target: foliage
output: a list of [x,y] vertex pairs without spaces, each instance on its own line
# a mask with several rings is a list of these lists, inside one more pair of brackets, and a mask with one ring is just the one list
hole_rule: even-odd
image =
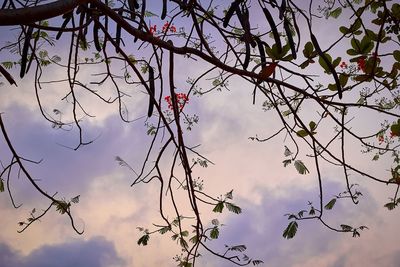
[[[94,142],[85,138],[83,121],[92,117],[81,103],[78,91],[82,90],[107,104],[117,104],[121,120],[128,123],[132,121],[127,103],[130,94],[146,94],[146,103],[141,110],[146,132],[151,141],[142,166],[137,169],[118,156],[116,161],[135,175],[131,185],[158,183],[161,193],[158,197],[163,225],[155,225],[153,230],[138,227],[142,237],[137,240],[138,245],[148,246],[152,234],[169,234],[182,250],[182,255],[174,257],[178,266],[193,266],[200,255],[199,250],[210,253],[238,265],[261,264],[262,260],[255,260],[244,254],[246,245],[226,246],[225,252],[211,249],[208,242],[220,238],[222,225],[217,218],[206,224],[203,219],[204,210],[216,216],[225,211],[240,214],[243,210],[233,202],[233,190],[216,198],[206,192],[203,178],[195,176],[198,167],[205,168],[214,163],[194,147],[187,137],[200,120],[193,106],[202,100],[201,96],[230,88],[231,77],[235,76],[254,89],[251,97],[254,105],[262,104],[261,109],[275,115],[282,127],[266,138],[250,137],[252,141],[266,142],[279,135],[285,135],[283,166],[287,167],[293,163],[294,169],[301,175],[317,176],[318,205],[308,202],[309,208],[288,215],[289,223],[283,234],[283,238],[292,239],[296,234],[301,220],[315,219],[332,231],[350,233],[357,238],[366,226],[355,227],[345,224],[331,226],[324,218],[325,212],[332,212],[340,200],[348,200],[357,205],[362,194],[351,180],[351,175],[370,179],[378,184],[389,185],[395,193],[384,206],[391,211],[399,205],[400,167],[399,148],[400,130],[399,107],[400,33],[400,5],[388,0],[366,0],[326,1],[321,5],[304,8],[304,1],[262,1],[234,0],[225,2],[180,0],[162,1],[162,10],[153,10],[146,1],[126,0],[115,1],[79,0],[47,2],[46,1],[4,1],[0,11],[0,26],[18,26],[19,34],[17,40],[11,40],[0,50],[6,57],[0,65],[0,73],[10,85],[16,85],[15,72],[25,79],[28,73],[33,75],[33,87],[36,92],[49,83],[43,74],[59,70],[65,74],[62,80],[52,82],[63,82],[66,92],[63,100],[69,105],[72,122],[62,118],[66,111],[44,105],[38,93],[38,105],[44,118],[55,129],[76,129],[79,136],[75,150]],[[76,228],[72,214],[73,204],[79,203],[79,196],[68,201],[45,192],[31,175],[27,166],[40,163],[26,159],[16,151],[7,133],[0,109],[0,123],[2,134],[10,152],[9,165],[1,164],[0,193],[7,190],[13,206],[17,208],[9,184],[14,174],[25,177],[40,194],[50,202],[40,215],[34,208],[26,221],[20,222],[21,232],[40,219],[54,206],[56,211],[69,217],[73,229],[79,234],[84,232]],[[376,177],[365,170],[355,167],[347,154],[350,144],[362,147],[364,153],[373,153],[373,161],[382,160],[390,172],[387,177]],[[322,162],[335,166],[341,170],[345,190],[327,201],[324,190]],[[175,85],[176,77],[185,75],[184,71],[176,67],[177,59],[191,65],[195,61],[203,71],[197,77],[189,77],[186,84]],[[315,31],[314,24],[333,22],[337,26],[338,38],[327,43]],[[365,113],[372,113],[380,121],[370,121],[370,133],[366,134],[354,129],[351,123]],[[186,203],[178,203],[174,198],[183,191],[186,197]],[[64,52],[52,49],[63,43],[71,44]],[[100,89],[111,85],[115,93],[108,95]],[[165,202],[174,207],[172,212],[163,208]]]

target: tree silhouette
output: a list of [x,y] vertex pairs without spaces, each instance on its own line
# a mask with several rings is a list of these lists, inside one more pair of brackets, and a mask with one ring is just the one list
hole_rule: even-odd
[[[300,175],[311,172],[301,158],[307,155],[313,159],[315,174],[318,178],[319,203],[309,203],[305,210],[288,214],[289,223],[283,233],[284,238],[294,238],[300,221],[315,219],[333,231],[349,233],[357,237],[366,226],[330,225],[324,218],[324,214],[333,208],[336,202],[348,199],[357,205],[362,194],[349,177],[355,175],[393,187],[393,195],[385,207],[392,211],[400,202],[398,192],[400,184],[399,145],[400,127],[399,110],[400,100],[398,83],[400,66],[399,33],[400,5],[389,1],[360,0],[324,1],[323,5],[311,1],[271,0],[198,1],[194,0],[147,1],[125,0],[65,0],[52,2],[25,0],[5,0],[0,11],[0,24],[5,30],[18,25],[19,35],[17,40],[10,40],[1,50],[9,57],[0,64],[0,72],[10,85],[17,85],[15,70],[24,78],[29,72],[37,97],[37,103],[44,118],[55,128],[73,128],[78,130],[79,138],[74,150],[94,142],[85,138],[82,122],[92,116],[81,102],[81,90],[108,104],[117,103],[120,119],[127,123],[132,122],[126,100],[132,92],[144,92],[147,96],[146,110],[142,110],[142,119],[146,121],[147,133],[152,139],[141,168],[137,171],[121,157],[116,157],[117,162],[131,171],[133,176],[132,185],[159,183],[159,211],[164,223],[151,229],[139,228],[143,235],[138,241],[138,245],[147,245],[152,234],[169,234],[182,246],[182,255],[175,258],[178,266],[194,266],[201,249],[238,265],[259,264],[263,262],[244,255],[245,245],[227,246],[223,252],[209,248],[208,241],[218,238],[221,225],[218,220],[204,221],[201,214],[207,211],[220,213],[226,210],[238,214],[242,209],[234,203],[232,190],[216,198],[208,194],[202,180],[196,176],[196,169],[212,163],[205,155],[201,155],[186,139],[187,134],[198,121],[198,116],[184,111],[192,98],[229,87],[229,80],[239,78],[253,90],[253,105],[262,102],[262,108],[276,115],[282,126],[277,132],[265,138],[249,137],[256,142],[266,142],[279,135],[286,135],[284,166],[293,165]],[[19,170],[18,175],[27,178],[35,189],[49,200],[49,205],[39,214],[35,209],[26,221],[20,222],[21,232],[40,219],[55,206],[60,213],[68,216],[74,230],[80,234],[84,232],[74,224],[73,205],[79,202],[79,196],[66,200],[41,188],[30,174],[27,165],[38,163],[23,157],[13,146],[12,136],[8,136],[0,113],[1,130],[10,152],[9,163],[2,165],[0,185],[1,192],[7,189],[13,204],[17,209],[9,183],[14,169]],[[367,171],[354,166],[346,152],[351,143],[363,147],[362,153],[371,153],[374,160],[386,159],[386,168],[391,170],[387,177],[376,177]],[[328,201],[324,196],[322,161],[340,168],[346,190]],[[71,106],[69,113],[44,105],[39,90],[51,83],[59,83],[68,90],[63,99]],[[177,88],[175,81],[182,71],[176,67],[176,61],[183,61],[187,64],[198,64],[203,73],[187,80],[187,89]],[[335,22],[338,29],[338,39],[325,41],[323,35],[315,30],[315,25],[336,19],[342,16],[350,19]],[[372,121],[368,135],[352,128],[352,121],[368,113],[380,117],[381,121]],[[51,70],[63,70],[64,78],[49,82],[43,77]],[[186,203],[177,203],[176,196],[185,191]],[[103,87],[113,88],[111,95],[101,91]],[[199,84],[209,84],[205,91]]]

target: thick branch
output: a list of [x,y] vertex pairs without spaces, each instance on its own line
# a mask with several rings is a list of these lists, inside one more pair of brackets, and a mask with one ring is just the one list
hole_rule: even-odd
[[32,7],[26,7],[15,9],[8,9],[0,10],[0,26],[11,25],[22,25],[31,24],[35,22],[52,18],[62,15],[72,10],[76,7],[81,4],[90,2],[90,0],[59,0],[59,1]]

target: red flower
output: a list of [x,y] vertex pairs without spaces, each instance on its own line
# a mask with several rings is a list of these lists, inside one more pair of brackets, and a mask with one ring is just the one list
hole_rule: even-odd
[[149,28],[150,34],[154,35],[154,34],[156,31],[156,25],[152,26],[150,26],[150,30]]
[[348,67],[348,64],[347,66],[346,62],[343,61],[342,63],[341,61],[340,68],[344,69]]
[[359,58],[357,62],[358,66],[358,69],[364,72],[364,73],[366,72],[365,65],[366,61],[365,63],[365,58],[361,57],[362,58]]
[[[189,99],[187,95],[184,93],[175,93],[176,98],[178,106],[181,112],[186,103],[188,103]],[[168,108],[171,110],[173,110],[173,106],[171,96],[165,96],[164,98],[168,105]]]
[[378,138],[379,144],[382,144],[384,141],[384,136],[383,135],[379,135]]
[[163,25],[162,32],[165,33],[169,27],[169,22],[168,21]]
[[162,28],[162,32],[165,33],[169,30],[170,31],[174,33],[178,30],[176,28],[175,26],[171,24],[167,21],[163,26]]

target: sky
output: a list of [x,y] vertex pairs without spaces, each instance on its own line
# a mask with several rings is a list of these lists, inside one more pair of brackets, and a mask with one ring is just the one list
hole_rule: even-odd
[[[73,150],[79,139],[75,127],[71,130],[54,129],[40,114],[32,82],[32,71],[22,80],[18,78],[18,69],[13,74],[19,87],[3,84],[0,88],[0,111],[9,135],[16,150],[25,158],[37,161],[42,160],[40,164],[26,164],[30,172],[47,192],[58,192],[58,196],[68,199],[80,195],[80,202],[73,206],[73,213],[78,229],[85,229],[84,235],[75,234],[67,218],[54,210],[21,234],[17,233],[19,221],[25,220],[33,208],[41,209],[49,203],[34,190],[27,180],[14,174],[11,187],[16,204],[24,204],[18,209],[14,209],[6,192],[0,193],[0,267],[60,267],[73,266],[96,267],[130,267],[175,266],[173,257],[180,254],[180,247],[167,235],[152,235],[148,246],[137,246],[141,234],[136,227],[151,227],[162,222],[158,212],[158,184],[152,183],[130,187],[135,175],[117,164],[114,157],[119,156],[138,170],[152,139],[146,133],[145,119],[147,102],[147,95],[134,87],[130,98],[126,102],[133,122],[124,124],[119,117],[116,105],[107,105],[84,93],[79,96],[83,104],[96,118],[83,118],[84,137],[94,141],[92,144]],[[252,106],[252,86],[233,76],[228,90],[214,91],[199,97],[193,95],[185,109],[188,114],[200,116],[199,123],[190,131],[184,131],[190,145],[200,145],[199,151],[216,164],[196,170],[196,176],[203,178],[206,191],[216,196],[233,190],[234,202],[244,210],[240,215],[230,213],[214,214],[208,206],[202,213],[206,221],[216,218],[224,224],[219,238],[209,245],[218,251],[223,251],[225,245],[247,245],[247,256],[265,261],[264,266],[288,266],[292,267],[311,266],[331,267],[372,266],[397,267],[400,263],[400,250],[398,246],[399,209],[389,211],[382,206],[393,193],[392,188],[352,174],[353,181],[358,183],[363,195],[357,207],[349,201],[338,201],[333,210],[326,212],[326,220],[331,224],[367,225],[369,229],[362,232],[359,238],[331,231],[316,221],[301,221],[295,239],[287,240],[281,236],[289,221],[284,214],[307,209],[307,201],[318,202],[317,178],[310,158],[304,153],[301,158],[311,170],[308,175],[299,175],[293,166],[283,168],[285,136],[280,134],[270,142],[260,143],[250,140],[254,136],[265,137],[281,129],[276,113],[263,111],[261,98]],[[348,153],[351,163],[386,179],[390,165],[385,161],[372,162],[372,154],[361,154],[359,146],[350,146]],[[63,119],[68,120],[68,104],[59,100],[68,89],[64,83],[47,84],[40,91],[44,104],[50,111],[55,108],[63,111]],[[322,163],[325,202],[330,200],[334,195],[345,190],[345,183],[339,168]],[[181,58],[176,61],[179,72],[175,82],[183,91],[187,89],[186,78],[197,75],[207,66],[199,61],[191,65]],[[353,127],[362,132],[373,132],[386,117],[379,115],[354,112]],[[327,23],[314,23],[316,33],[328,43],[337,31],[338,21],[323,21]],[[233,265],[203,251],[197,266],[214,267],[228,267]],[[55,80],[65,74],[61,69],[50,67],[46,71],[45,80]],[[11,159],[3,138],[0,138],[0,160],[4,165]],[[10,35],[1,34],[1,42],[17,32],[3,27]],[[9,60],[11,56],[3,50],[0,54],[0,61]],[[60,45],[48,50],[62,54],[64,46]],[[321,134],[332,135],[332,127],[328,124]],[[312,105],[305,116],[315,116]],[[87,69],[83,69],[83,77],[91,80]],[[210,81],[201,83],[205,90],[210,85]],[[106,83],[104,91],[111,92],[110,85]],[[159,7],[149,5],[151,10],[157,11]],[[255,16],[256,23],[263,20]],[[378,121],[372,127],[370,121]]]

